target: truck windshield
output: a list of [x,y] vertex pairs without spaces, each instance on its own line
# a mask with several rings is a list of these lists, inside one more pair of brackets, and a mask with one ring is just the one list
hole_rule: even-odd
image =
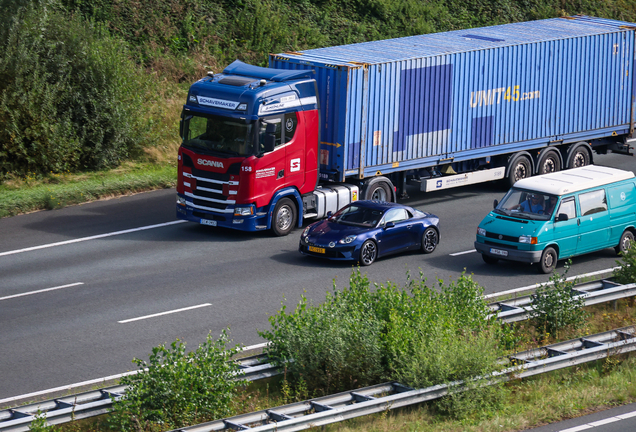
[[253,124],[240,120],[217,116],[206,116],[194,114],[185,117],[183,136],[183,145],[199,149],[236,156],[248,156],[253,154],[253,136],[252,132]]
[[559,197],[534,191],[511,188],[494,210],[495,213],[508,216],[513,216],[521,219],[534,220],[550,220],[554,209]]

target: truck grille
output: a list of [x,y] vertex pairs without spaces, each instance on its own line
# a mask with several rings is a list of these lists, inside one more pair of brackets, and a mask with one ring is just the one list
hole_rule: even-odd
[[192,192],[185,192],[186,196],[193,206],[199,212],[208,212],[231,213],[231,209],[228,210],[228,206],[233,205],[236,201],[222,194],[224,185],[238,186],[238,182],[230,182],[230,175],[238,175],[241,163],[236,163],[231,165],[226,173],[218,173],[201,170],[193,167],[184,156],[184,166],[189,166],[191,169],[191,173],[182,172],[183,176],[185,182],[190,182],[192,187]]

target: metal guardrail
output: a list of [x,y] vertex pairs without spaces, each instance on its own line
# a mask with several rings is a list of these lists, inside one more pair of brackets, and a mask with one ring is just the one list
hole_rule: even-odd
[[[0,411],[0,432],[9,432],[28,431],[30,424],[39,413],[46,416],[48,424],[60,424],[74,420],[91,417],[109,412],[112,406],[112,399],[118,400],[126,391],[127,386],[113,386],[99,390],[82,393]],[[579,293],[574,296],[584,296],[586,306],[636,296],[636,284],[623,285],[607,280],[577,284],[572,290]],[[514,299],[506,300],[490,303],[491,310],[504,322],[508,323],[528,319],[532,306],[531,302],[532,296],[528,295]],[[280,373],[276,367],[268,362],[268,358],[263,355],[258,355],[236,360],[243,373],[242,378],[252,381],[274,376]]]
[[[255,432],[274,431],[278,432],[303,430],[312,427],[321,426],[375,413],[437,399],[449,393],[449,388],[466,390],[465,382],[456,382],[449,385],[441,385],[415,390],[395,382],[391,382],[346,392],[250,413],[174,430],[173,432],[202,432],[236,430],[247,430]],[[509,359],[512,364],[517,363],[501,372],[487,376],[482,385],[488,385],[556,370],[636,350],[636,327],[632,326],[616,330],[556,344],[516,354]]]

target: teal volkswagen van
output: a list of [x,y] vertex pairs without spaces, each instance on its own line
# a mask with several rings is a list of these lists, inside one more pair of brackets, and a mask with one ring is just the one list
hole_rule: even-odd
[[583,167],[523,179],[515,183],[500,202],[495,201],[494,209],[482,220],[477,230],[475,247],[487,264],[494,264],[501,260],[538,263],[539,272],[550,273],[555,268],[557,260],[596,251],[613,246],[617,253],[626,251],[634,240],[636,232],[636,179],[633,172],[607,167],[590,165]]

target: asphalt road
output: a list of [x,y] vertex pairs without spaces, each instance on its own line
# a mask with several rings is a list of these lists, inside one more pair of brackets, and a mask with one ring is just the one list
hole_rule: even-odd
[[[249,345],[263,342],[256,331],[269,329],[268,316],[275,314],[284,301],[293,308],[302,294],[319,303],[334,284],[344,288],[352,271],[352,263],[335,263],[302,256],[297,251],[300,229],[281,239],[264,232],[253,234],[175,222],[175,190],[163,190],[56,210],[39,212],[0,220],[0,399],[134,370],[133,357],[146,358],[154,346],[180,339],[195,348],[211,332],[215,337],[228,326],[234,343]],[[408,273],[417,278],[420,270],[431,286],[438,280],[456,279],[465,269],[490,293],[547,281],[548,275],[539,275],[533,266],[521,264],[486,265],[472,249],[477,225],[492,207],[493,199],[500,199],[507,189],[499,184],[490,183],[425,194],[410,188],[410,198],[401,201],[441,217],[441,243],[432,255],[413,253],[381,259],[363,271],[372,282],[404,284]],[[574,259],[569,276],[615,267],[617,258],[612,248]],[[618,155],[596,156],[596,163],[634,170],[635,158]],[[564,271],[561,262],[557,271]]]

